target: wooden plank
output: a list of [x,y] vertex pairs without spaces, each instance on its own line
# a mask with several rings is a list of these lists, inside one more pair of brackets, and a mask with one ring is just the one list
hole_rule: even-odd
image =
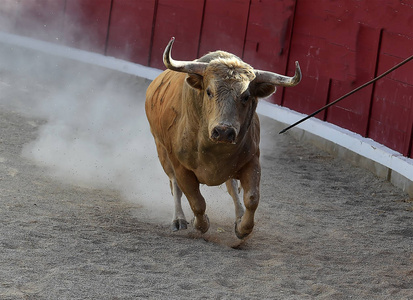
[[111,4],[111,0],[71,0],[66,2],[66,8],[64,20],[64,43],[69,46],[104,54],[105,50]]
[[[325,77],[318,78],[308,77],[303,78],[300,84],[295,87],[291,88],[286,88],[284,92],[284,106],[297,111],[305,114],[309,114],[315,111],[326,104],[327,99],[328,95],[329,85],[329,79]],[[316,115],[317,118],[324,120],[325,115],[325,111],[324,111]]]
[[63,22],[62,22],[65,4],[65,0],[58,0],[54,1],[46,0],[25,0],[24,3],[20,1],[20,5],[17,10],[16,21],[14,31],[15,33],[35,38],[53,42],[60,42],[63,34]]
[[[345,99],[328,109],[326,121],[360,134],[364,135],[367,127],[369,113],[371,94],[372,96],[372,86],[363,89]],[[349,81],[343,81],[333,80],[330,89],[329,102],[332,102],[357,87],[353,84],[354,80],[349,79]]]
[[[272,71],[284,75],[286,71],[293,19],[295,4],[293,0],[286,1],[276,0],[267,0],[263,1],[257,0],[251,1],[248,25],[244,50],[243,59],[257,69]],[[283,88],[279,88],[276,94],[267,100],[274,103],[281,104],[282,100]]]
[[[408,155],[411,149],[411,145],[413,121],[413,79],[410,77],[413,72],[413,65],[409,63],[377,82],[375,89],[370,120],[369,136],[379,142],[395,150],[400,152],[404,155]],[[383,34],[382,45],[379,58],[378,73],[382,73],[401,61],[413,52],[413,46],[411,42],[411,37],[396,34],[385,31]]]
[[164,0],[159,0],[157,10],[156,21],[149,65],[156,68],[165,69],[162,58],[164,50],[171,37],[176,37],[172,52],[173,58],[181,60],[193,60],[197,58],[198,54],[199,34],[200,36],[204,1],[202,0],[178,0],[174,1]]
[[9,33],[15,32],[15,24],[18,18],[19,14],[18,14],[21,7],[21,0],[4,0],[1,2],[0,9],[0,31],[7,32],[11,32]]
[[[405,154],[411,158],[413,158],[413,123],[410,129],[410,144],[409,153]],[[413,110],[411,110],[410,120],[413,120]]]
[[[383,38],[381,54],[379,66],[379,73],[381,73],[392,67],[406,58],[413,54],[413,31],[411,36],[401,35],[397,33],[393,33],[385,31],[383,34]],[[412,85],[413,85],[413,77],[412,75],[413,71],[412,62],[410,62],[402,67],[389,74],[388,78],[389,77],[394,80]]]
[[330,43],[334,45],[340,45],[351,50],[355,51],[355,34],[358,29],[358,22],[355,22],[354,17],[354,12],[358,6],[358,1],[346,0],[341,2],[331,1],[299,1],[296,8],[295,29],[298,33],[316,37],[324,38]]
[[[408,155],[412,131],[413,119],[411,118],[413,109],[412,105],[413,101],[413,86],[402,84],[399,82],[389,79],[383,79],[377,84],[374,101],[372,107],[371,120],[378,122],[387,128],[386,134],[378,136],[377,128],[371,127],[369,133],[369,137],[375,137],[375,140],[400,152],[404,155]],[[399,133],[395,136],[395,132]]]
[[[363,24],[359,24],[359,29],[357,35],[356,51],[355,55],[356,65],[356,77],[348,73],[346,80],[332,80],[332,84],[330,89],[329,102],[333,101],[375,77],[375,67],[379,50],[380,34],[380,29],[371,28]],[[368,124],[373,88],[373,84],[361,90],[344,100],[329,108],[327,115],[327,121],[360,134],[366,136],[368,128]]]
[[401,146],[403,144],[407,142],[405,133],[401,131],[395,129],[391,127],[384,123],[380,122],[376,120],[372,120],[370,125],[371,131],[369,137],[378,142],[388,147],[405,155]]
[[412,35],[413,21],[413,1],[409,0],[380,0],[380,6],[377,1],[362,1],[352,0],[352,2],[357,3],[357,9],[352,9],[354,12],[354,22],[361,23],[376,28],[382,28],[389,32],[393,32],[404,35],[410,36]]
[[281,1],[277,0],[269,1],[252,1],[250,10],[249,21],[247,30],[245,51],[243,59],[257,68],[271,70],[281,72],[285,72],[287,55],[288,53],[294,7],[294,1]]
[[[328,74],[327,69],[323,60],[326,40],[318,37],[313,37],[300,33],[294,31],[292,37],[289,58],[289,75],[293,72],[294,61],[299,61],[303,75],[302,81],[294,88],[285,89],[284,94],[283,105],[289,108],[306,114],[310,114],[323,106],[327,103],[330,78],[325,74]],[[316,116],[319,118],[325,119],[325,110]]]
[[108,40],[106,55],[112,56],[134,62],[144,65],[148,65],[148,61],[150,53],[150,47],[152,35],[152,29],[155,10],[155,0],[113,0]]
[[202,31],[199,52],[201,56],[211,51],[220,50],[224,50],[234,54],[242,58],[242,56],[247,25],[247,21],[249,8],[249,0],[229,0],[225,1],[219,0],[207,0],[205,8],[204,21]]

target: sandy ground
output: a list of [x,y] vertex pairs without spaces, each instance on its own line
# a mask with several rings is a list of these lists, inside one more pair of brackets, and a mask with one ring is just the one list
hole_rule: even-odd
[[[82,66],[73,67],[74,63],[48,62],[53,67],[46,77],[41,75],[20,67],[10,68],[6,61],[0,69],[0,191],[0,299],[413,299],[413,204],[406,194],[373,175],[306,144],[301,144],[288,135],[277,135],[282,125],[262,117],[262,197],[253,234],[245,241],[238,241],[233,232],[233,220],[229,217],[210,213],[211,229],[203,236],[191,229],[174,234],[169,229],[171,216],[159,218],[157,209],[148,210],[140,199],[124,196],[121,188],[94,184],[82,178],[82,184],[76,184],[51,171],[52,166],[42,164],[24,154],[26,146],[37,140],[52,119],[29,111],[34,108],[26,103],[41,103],[61,87],[54,80],[56,76],[84,78],[86,71],[111,74],[122,89],[134,89],[142,96],[148,82],[101,69]],[[229,196],[217,200],[233,210]],[[159,185],[168,186],[166,178],[159,178]],[[5,47],[2,52],[8,55],[16,50]],[[165,193],[163,197],[172,203],[171,194]],[[139,197],[151,200],[151,193]],[[136,177],[146,176],[144,170]],[[133,80],[141,83],[132,85]]]

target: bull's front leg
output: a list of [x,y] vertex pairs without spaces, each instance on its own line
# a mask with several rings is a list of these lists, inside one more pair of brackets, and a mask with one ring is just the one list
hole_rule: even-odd
[[233,179],[230,179],[226,181],[226,183],[227,189],[229,194],[230,194],[233,199],[234,204],[235,208],[235,221],[240,220],[244,213],[244,209],[243,207],[239,196],[239,192],[237,180]]
[[194,214],[194,220],[193,224],[194,228],[198,230],[203,233],[207,232],[209,228],[209,219],[205,213],[206,207],[205,199],[200,192],[198,179],[196,177],[194,173],[188,170],[181,166],[176,166],[175,171],[176,179],[180,188],[187,198],[191,208]]
[[240,179],[241,185],[244,191],[244,195],[243,196],[245,208],[245,212],[242,218],[238,219],[235,225],[235,232],[238,238],[242,239],[249,235],[252,231],[254,226],[254,215],[259,203],[260,193],[259,189],[260,183],[261,173],[261,169],[259,161],[259,156],[257,155],[242,169],[240,175]]

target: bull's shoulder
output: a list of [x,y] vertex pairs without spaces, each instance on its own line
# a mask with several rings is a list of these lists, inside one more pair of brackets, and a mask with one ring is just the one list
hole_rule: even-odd
[[152,132],[157,139],[170,151],[171,143],[170,139],[175,133],[177,121],[180,117],[182,98],[182,88],[186,74],[178,73],[170,70],[166,70],[157,77],[149,86],[146,93],[146,99],[145,108],[147,116]]
[[186,74],[175,72],[170,70],[166,70],[153,80],[147,89],[146,96],[146,103],[151,105],[152,108],[157,105],[162,105],[165,100],[172,101],[175,99],[180,98],[182,94],[182,86],[185,79]]
[[145,107],[148,118],[150,122],[155,119],[164,118],[168,117],[164,115],[170,114],[170,110],[177,110],[181,104],[182,94],[182,88],[185,77],[185,74],[175,72],[168,70],[166,70],[153,81],[149,86],[146,93],[146,102]]

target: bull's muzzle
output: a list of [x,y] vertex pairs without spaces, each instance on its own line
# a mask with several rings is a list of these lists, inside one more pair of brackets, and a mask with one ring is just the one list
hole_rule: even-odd
[[237,136],[237,132],[235,128],[233,126],[225,124],[219,124],[212,129],[210,137],[214,142],[226,143],[235,144],[235,141]]

